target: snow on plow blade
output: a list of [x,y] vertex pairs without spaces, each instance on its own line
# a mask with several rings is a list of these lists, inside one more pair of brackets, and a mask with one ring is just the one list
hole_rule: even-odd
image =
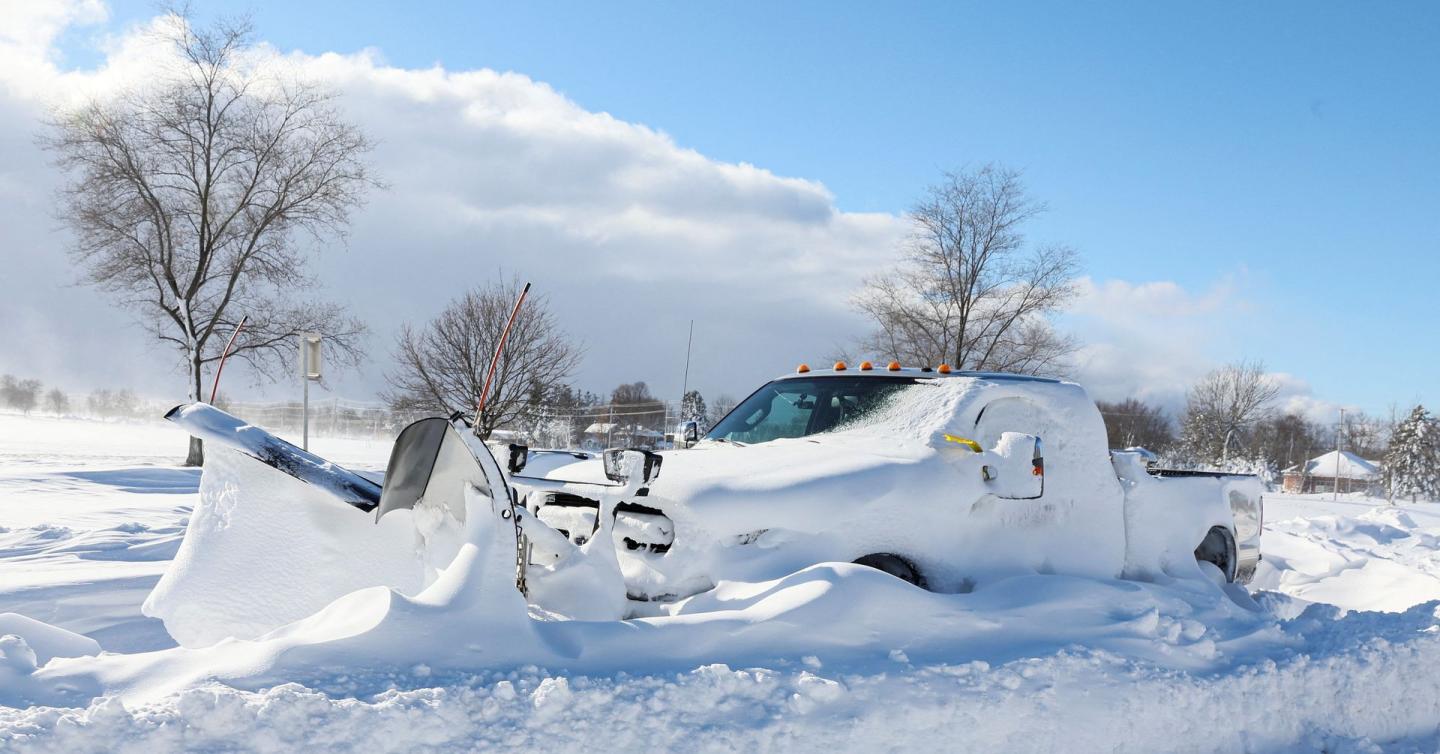
[[294,445],[213,406],[200,402],[180,405],[168,411],[164,418],[178,425],[197,438],[226,446],[295,478],[320,488],[346,503],[366,512],[373,511],[380,503],[382,492],[380,485]]
[[[377,520],[393,510],[412,509],[422,499],[446,506],[458,521],[465,521],[464,489],[467,482],[488,496],[490,485],[479,459],[477,448],[470,448],[450,420],[436,417],[417,421],[406,427],[396,439],[386,470],[385,482],[376,513]],[[489,456],[489,450],[477,441],[480,450]],[[499,474],[498,465],[493,473]]]
[[[143,614],[163,620],[167,631],[184,647],[208,647],[228,637],[252,639],[314,615],[355,592],[384,586],[398,599],[413,599],[451,574],[442,591],[472,579],[470,561],[499,541],[506,552],[489,562],[505,562],[502,572],[481,578],[484,583],[508,583],[524,592],[522,542],[514,498],[494,455],[462,424],[438,418],[419,421],[401,433],[391,458],[388,484],[378,485],[211,406],[197,403],[174,408],[166,419],[212,444],[201,479],[200,494],[177,555],[144,604]],[[334,504],[342,501],[370,515],[347,515]]]

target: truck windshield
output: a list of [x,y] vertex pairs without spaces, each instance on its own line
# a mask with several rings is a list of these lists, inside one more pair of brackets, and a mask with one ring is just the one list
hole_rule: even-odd
[[762,387],[735,408],[707,433],[707,439],[749,443],[758,443],[776,439],[803,437],[828,431],[852,422],[872,411],[897,393],[916,382],[912,377],[854,377],[842,376],[776,380]]

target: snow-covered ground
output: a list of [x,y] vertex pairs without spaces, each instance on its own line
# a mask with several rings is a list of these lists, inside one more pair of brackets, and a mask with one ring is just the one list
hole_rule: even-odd
[[[199,473],[175,466],[184,440],[172,427],[0,416],[0,631],[25,640],[0,639],[0,751],[341,750],[544,749],[1115,751],[1437,751],[1440,742],[1440,504],[1386,506],[1355,498],[1267,496],[1264,561],[1250,590],[1186,580],[1157,583],[1036,574],[983,583],[970,594],[932,595],[860,566],[826,563],[765,584],[723,584],[680,615],[621,622],[556,621],[534,629],[478,622],[473,636],[429,632],[427,604],[368,589],[264,642],[228,641],[203,649],[178,648],[160,622],[141,615],[140,606],[176,554],[199,489]],[[380,442],[319,439],[313,449],[358,471],[382,469],[389,447]]]

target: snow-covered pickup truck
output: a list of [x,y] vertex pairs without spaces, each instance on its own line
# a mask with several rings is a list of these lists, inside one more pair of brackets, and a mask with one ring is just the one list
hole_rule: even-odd
[[[1247,581],[1259,562],[1263,488],[1254,476],[1150,471],[1139,454],[1110,452],[1101,415],[1082,387],[1074,383],[1019,375],[862,365],[857,368],[801,369],[763,385],[701,437],[681,431],[683,449],[658,454],[664,470],[614,507],[610,529],[633,613],[710,589],[722,580],[756,581],[782,576],[818,562],[849,561],[877,567],[918,585],[942,592],[966,592],[988,577],[1023,571],[1159,579],[1207,570],[1215,580]],[[529,531],[547,530],[527,543],[532,584],[601,531],[599,496],[589,492],[608,482],[600,454],[511,450],[510,478],[530,513]]]
[[415,421],[396,440],[382,483],[327,461],[205,403],[177,406],[166,417],[209,444],[199,498],[176,558],[145,603],[145,615],[160,618],[181,645],[206,646],[226,637],[253,638],[313,614],[354,591],[382,585],[407,599],[436,590],[493,589],[511,579],[536,615],[606,621],[696,609],[690,595],[718,610],[767,582],[835,561],[869,565],[936,592],[979,591],[1012,575],[1042,573],[1153,580],[1208,576],[1218,582],[1247,580],[1260,557],[1261,485],[1251,476],[1152,473],[1138,453],[1109,453],[1101,415],[1080,385],[1026,376],[838,365],[832,370],[799,370],[762,386],[702,437],[681,435],[686,449],[660,453],[615,449],[601,454],[493,446],[481,441],[461,415]]

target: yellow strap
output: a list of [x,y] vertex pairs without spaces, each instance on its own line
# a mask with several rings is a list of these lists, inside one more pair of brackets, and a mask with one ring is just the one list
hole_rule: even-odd
[[966,446],[978,454],[984,451],[977,442],[969,439],[953,435],[947,433],[943,435],[944,440]]

